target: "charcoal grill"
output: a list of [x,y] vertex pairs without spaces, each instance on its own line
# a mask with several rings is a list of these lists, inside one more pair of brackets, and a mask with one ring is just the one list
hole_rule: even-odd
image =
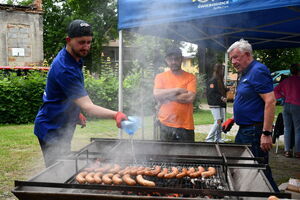
[[[66,158],[57,162],[34,177],[27,181],[15,181],[15,187],[12,192],[21,200],[60,199],[67,200],[76,199],[76,200],[121,199],[207,199],[208,197],[212,199],[265,199],[272,195],[282,198],[291,198],[290,194],[282,193],[275,193],[262,171],[266,166],[260,163],[261,158],[254,158],[250,150],[247,145],[224,144],[212,143],[173,143],[156,141],[134,140],[133,144],[130,140],[104,139],[92,138],[91,143],[77,152],[74,152]],[[155,187],[119,185],[89,184],[79,184],[75,181],[75,177],[78,172],[94,163],[96,159],[100,159],[100,164],[117,163],[123,167],[132,165],[137,166],[146,166],[150,167],[158,165],[169,168],[173,166],[180,168],[185,167],[197,167],[200,165],[206,168],[210,166],[214,167],[218,170],[216,175],[207,179],[201,178],[192,179],[188,177],[181,179],[160,179],[156,177],[145,177],[157,183]]]

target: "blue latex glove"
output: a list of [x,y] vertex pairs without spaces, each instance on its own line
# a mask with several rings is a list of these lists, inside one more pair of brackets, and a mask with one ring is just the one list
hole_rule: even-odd
[[130,116],[129,115],[128,120],[123,120],[121,123],[121,129],[125,131],[127,134],[132,135],[141,127],[141,121],[139,117],[135,116]]

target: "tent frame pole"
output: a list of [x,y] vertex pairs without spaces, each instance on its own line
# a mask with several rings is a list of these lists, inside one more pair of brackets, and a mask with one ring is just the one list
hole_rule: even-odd
[[[119,78],[118,95],[118,110],[122,112],[123,112],[123,34],[122,30],[119,30]],[[121,129],[119,129],[119,139],[121,139],[123,138],[123,134]]]

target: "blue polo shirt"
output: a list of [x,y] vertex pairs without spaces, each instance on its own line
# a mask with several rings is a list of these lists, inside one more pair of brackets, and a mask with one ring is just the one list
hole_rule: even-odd
[[260,122],[263,122],[264,118],[264,110],[265,104],[263,100],[259,94],[263,94],[268,93],[273,91],[273,84],[271,76],[269,71],[267,67],[261,63],[254,60],[246,69],[242,74],[238,84],[237,90],[234,102],[234,119],[237,125],[248,125]]
[[80,108],[74,103],[74,99],[75,99],[88,95],[84,87],[84,79],[82,71],[83,62],[81,60],[78,62],[63,48],[54,59],[48,74],[46,87],[43,96],[43,103],[36,117],[35,122],[34,132],[37,137],[43,141],[47,141],[54,137],[57,137],[57,130],[64,127],[68,124],[72,124],[76,125],[80,111]]

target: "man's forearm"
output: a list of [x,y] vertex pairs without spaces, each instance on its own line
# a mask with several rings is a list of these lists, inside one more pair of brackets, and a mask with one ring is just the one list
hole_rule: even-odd
[[264,122],[263,129],[268,131],[272,131],[272,127],[274,119],[275,113],[276,100],[268,102],[265,104],[264,117]]
[[196,95],[194,93],[190,92],[182,94],[176,96],[176,100],[174,100],[180,103],[192,103],[194,100]]
[[178,88],[171,88],[169,89],[154,89],[154,95],[157,100],[161,101],[165,101],[169,100],[171,101],[176,100],[176,96],[185,92],[188,92],[184,90],[186,89]]

